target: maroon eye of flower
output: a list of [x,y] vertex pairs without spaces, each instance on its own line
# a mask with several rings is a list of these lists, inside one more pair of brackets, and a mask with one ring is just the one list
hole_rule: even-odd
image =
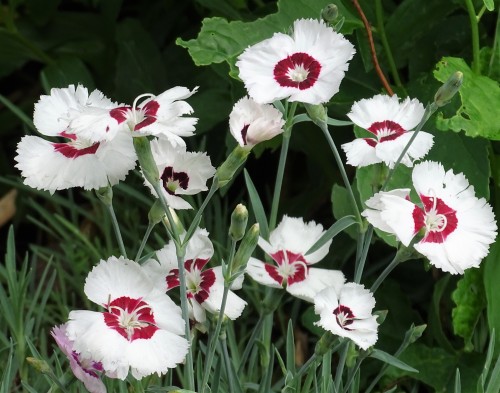
[[311,56],[306,53],[299,52],[279,61],[274,68],[274,78],[281,86],[298,88],[300,90],[305,90],[313,86],[318,79],[321,69],[320,63]]
[[189,175],[185,172],[175,172],[171,166],[166,167],[162,175],[161,174],[161,179],[163,183],[164,188],[169,194],[174,195],[176,190],[180,187],[185,190],[188,188],[189,182]]
[[375,122],[367,129],[372,133],[378,138],[379,142],[390,141],[388,140],[393,140],[404,134],[406,131],[402,126],[395,122],[390,120],[387,120],[379,122]]
[[435,197],[420,195],[420,198],[424,206],[424,209],[415,206],[413,211],[414,227],[415,233],[424,227],[426,231],[425,236],[421,241],[425,243],[443,243],[450,234],[457,228],[458,222],[456,211],[444,203],[442,199]]
[[352,311],[349,307],[343,305],[339,305],[333,312],[340,327],[346,330],[352,330],[346,327],[352,324],[355,318],[355,317]]

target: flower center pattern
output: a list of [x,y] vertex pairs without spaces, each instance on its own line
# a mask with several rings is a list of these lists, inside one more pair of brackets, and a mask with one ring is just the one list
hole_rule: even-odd
[[247,146],[247,137],[248,129],[250,125],[251,124],[245,124],[241,130],[242,139],[245,146],[246,144]]
[[293,253],[287,250],[281,250],[270,255],[278,265],[277,267],[272,265],[266,264],[264,265],[266,271],[275,281],[281,285],[287,284],[288,285],[303,281],[307,276],[309,268],[306,261],[302,255]]
[[106,325],[115,330],[121,335],[129,341],[133,341],[137,339],[150,339],[158,329],[154,317],[151,307],[145,302],[140,299],[134,299],[124,296],[116,299],[107,305],[108,311],[103,313]]
[[95,154],[100,145],[99,142],[93,144],[79,138],[74,134],[67,133],[63,131],[59,135],[70,140],[69,142],[59,143],[51,143],[55,151],[63,155],[68,158],[75,158],[89,154]]
[[320,63],[312,57],[305,53],[299,52],[279,61],[274,68],[274,79],[283,87],[292,87],[297,88],[300,90],[305,90],[313,86],[318,79],[321,69]]
[[189,182],[189,175],[185,172],[175,172],[171,166],[166,167],[161,176],[161,181],[162,179],[164,189],[170,194],[174,196],[175,192],[179,187],[185,190],[188,188]]
[[[202,271],[203,267],[208,263],[209,259],[189,259],[191,260],[186,260],[184,264],[186,273],[186,286],[188,298],[196,300],[201,305],[209,296],[211,288],[215,282],[216,277],[212,268]],[[179,276],[179,269],[172,269],[166,277],[167,291],[180,285]]]
[[415,227],[415,234],[422,228],[425,228],[425,235],[421,242],[434,243],[443,243],[450,234],[457,228],[458,220],[456,216],[456,211],[448,206],[439,198],[430,196],[420,195],[420,198],[423,204],[423,209],[417,206],[416,205],[412,213]]
[[152,100],[148,102],[140,108],[133,108],[129,106],[125,106],[116,108],[110,111],[110,116],[116,120],[120,124],[126,121],[132,131],[138,131],[147,126],[153,123],[157,120],[156,116],[160,106],[157,101]]
[[399,124],[390,120],[384,120],[386,121],[377,122],[373,123],[367,130],[376,136],[377,139],[365,138],[365,140],[370,146],[374,147],[378,143],[397,139],[399,137],[404,134],[406,130],[402,128]]
[[336,317],[337,322],[340,327],[345,330],[352,330],[346,326],[348,326],[352,324],[355,318],[355,317],[352,311],[349,307],[343,305],[339,305],[333,312],[333,313]]
[[102,364],[89,359],[82,359],[79,354],[75,351],[72,351],[72,357],[86,374],[90,375],[90,376],[95,378],[99,378],[99,374],[95,371],[102,372],[104,371]]

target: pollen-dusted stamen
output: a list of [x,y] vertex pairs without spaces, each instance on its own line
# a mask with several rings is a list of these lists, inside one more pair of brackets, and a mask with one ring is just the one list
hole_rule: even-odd
[[337,322],[342,329],[346,330],[350,330],[352,329],[345,327],[352,324],[355,318],[354,314],[350,308],[346,306],[342,305],[339,305],[333,312],[333,313],[336,317]]
[[320,63],[311,56],[306,53],[299,52],[279,61],[274,68],[274,78],[281,86],[298,88],[300,90],[304,90],[313,86],[317,81],[322,68]]

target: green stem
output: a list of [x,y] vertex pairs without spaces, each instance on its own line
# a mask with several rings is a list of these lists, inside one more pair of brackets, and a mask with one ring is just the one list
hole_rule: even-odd
[[144,236],[142,240],[138,251],[136,255],[135,260],[137,262],[140,260],[141,256],[146,244],[151,232],[155,225],[154,223],[150,222],[149,223],[147,229]]
[[385,279],[394,269],[401,261],[401,255],[399,251],[398,251],[391,262],[389,264],[384,270],[377,278],[370,289],[371,292],[374,293]]
[[470,25],[471,27],[472,45],[473,56],[472,69],[475,73],[479,75],[481,74],[480,69],[480,53],[478,21],[472,0],[465,0],[465,4],[469,15]]
[[395,83],[399,87],[403,87],[397,69],[392,53],[387,37],[385,30],[384,21],[383,9],[381,0],[375,0],[375,7],[377,23],[377,29],[385,52],[389,67]]
[[222,348],[222,352],[226,368],[227,376],[228,376],[229,388],[229,392],[236,392],[235,385],[233,378],[233,373],[231,369],[232,365],[231,364],[231,358],[230,358],[228,349],[226,339],[221,337],[222,338],[219,338]]
[[361,253],[358,260],[356,262],[355,268],[354,283],[360,283],[362,276],[368,252],[373,234],[373,226],[370,224],[362,241],[362,245],[363,244]]
[[344,369],[348,351],[349,341],[345,340],[343,344],[343,346],[340,353],[339,364],[338,362],[335,378],[335,391],[339,393],[342,380],[343,371]]
[[271,231],[275,228],[277,219],[279,203],[283,180],[285,167],[293,123],[294,114],[297,106],[297,102],[293,102],[290,109],[285,126],[282,143],[279,162],[272,203],[270,219],[269,220],[269,230]]
[[121,255],[123,255],[127,259],[127,255],[123,241],[121,233],[114,209],[112,203],[108,204],[110,205],[107,205],[109,213],[111,217],[112,222],[115,234],[119,247]]
[[481,9],[477,15],[476,19],[477,21],[478,22],[479,22],[485,12],[487,8],[486,9],[486,5],[483,4],[482,8],[481,6]]
[[243,368],[247,361],[252,349],[254,348],[254,344],[262,329],[263,325],[264,319],[267,314],[262,313],[259,317],[258,321],[254,328],[245,348],[237,372],[238,376],[242,372]]
[[350,377],[349,378],[345,386],[344,385],[343,393],[347,393],[351,385],[354,380],[363,360],[364,360],[366,356],[361,355],[360,359],[359,357],[354,367],[351,371]]

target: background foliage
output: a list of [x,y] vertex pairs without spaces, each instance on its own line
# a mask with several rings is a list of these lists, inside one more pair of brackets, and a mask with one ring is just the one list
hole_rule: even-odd
[[[87,307],[82,291],[85,275],[98,260],[118,252],[108,217],[93,194],[74,190],[50,195],[30,189],[21,184],[12,160],[21,135],[36,133],[30,120],[35,102],[52,88],[77,83],[102,90],[109,97],[129,103],[141,92],[159,93],[175,85],[200,88],[190,101],[199,120],[196,137],[187,141],[191,149],[206,149],[215,165],[219,165],[235,144],[228,135],[227,118],[234,102],[245,94],[242,83],[236,80],[235,58],[244,48],[279,31],[287,31],[294,18],[317,17],[328,0],[283,0],[279,2],[260,0],[148,0],[13,0],[0,3],[0,197],[0,252],[8,254],[0,270],[0,357],[1,391],[47,391],[52,383],[24,360],[29,356],[47,359],[56,375],[69,382],[67,363],[54,352],[49,328],[66,320],[69,309]],[[465,74],[461,94],[427,123],[424,129],[436,137],[429,157],[458,172],[464,172],[480,196],[488,198],[500,218],[500,147],[500,22],[498,1],[488,0],[360,0],[361,5],[373,27],[375,45],[381,65],[398,95],[414,97],[428,103],[441,82],[458,69]],[[474,392],[485,360],[488,339],[494,327],[500,344],[499,241],[481,267],[458,278],[438,271],[421,260],[406,262],[389,277],[376,294],[378,310],[391,310],[380,330],[378,348],[394,353],[411,324],[428,326],[420,340],[404,350],[400,359],[421,372],[416,373],[390,368],[375,388],[382,392],[398,384],[400,391],[451,391],[459,367],[463,392]],[[293,131],[280,212],[321,222],[326,227],[350,211],[344,187],[321,133],[311,125],[299,124]],[[382,86],[373,69],[365,29],[350,0],[335,0],[344,21],[341,30],[358,49],[339,91],[328,108],[331,117],[343,119],[354,101],[382,92]],[[147,225],[147,213],[151,200],[137,174],[130,174],[127,183],[116,186],[115,197],[127,248],[135,252]],[[286,297],[275,319],[277,346],[283,346],[288,318],[294,321],[297,363],[306,358],[318,332],[312,327],[312,308]],[[242,175],[226,193],[217,197],[203,219],[221,251],[227,243],[225,229],[231,209],[240,201],[249,202]],[[280,140],[274,140],[256,148],[246,167],[268,211]],[[352,276],[352,259],[356,243],[346,232],[335,238],[327,264]],[[372,282],[393,255],[392,239],[382,237],[371,249],[363,282]],[[367,199],[381,183],[380,167],[373,166],[350,172],[361,201]],[[233,333],[236,347],[249,335],[257,314],[247,310]],[[258,310],[263,295],[251,282],[243,297]],[[337,127],[332,134],[338,144],[353,139],[352,127]],[[367,386],[381,365],[369,362],[360,385]],[[407,183],[410,171],[401,167],[390,186],[399,187]],[[482,15],[474,34],[467,3]],[[165,237],[160,231],[149,245],[149,252],[164,245]],[[116,391],[127,389],[125,384],[116,384]],[[9,223],[14,229],[7,243]]]

